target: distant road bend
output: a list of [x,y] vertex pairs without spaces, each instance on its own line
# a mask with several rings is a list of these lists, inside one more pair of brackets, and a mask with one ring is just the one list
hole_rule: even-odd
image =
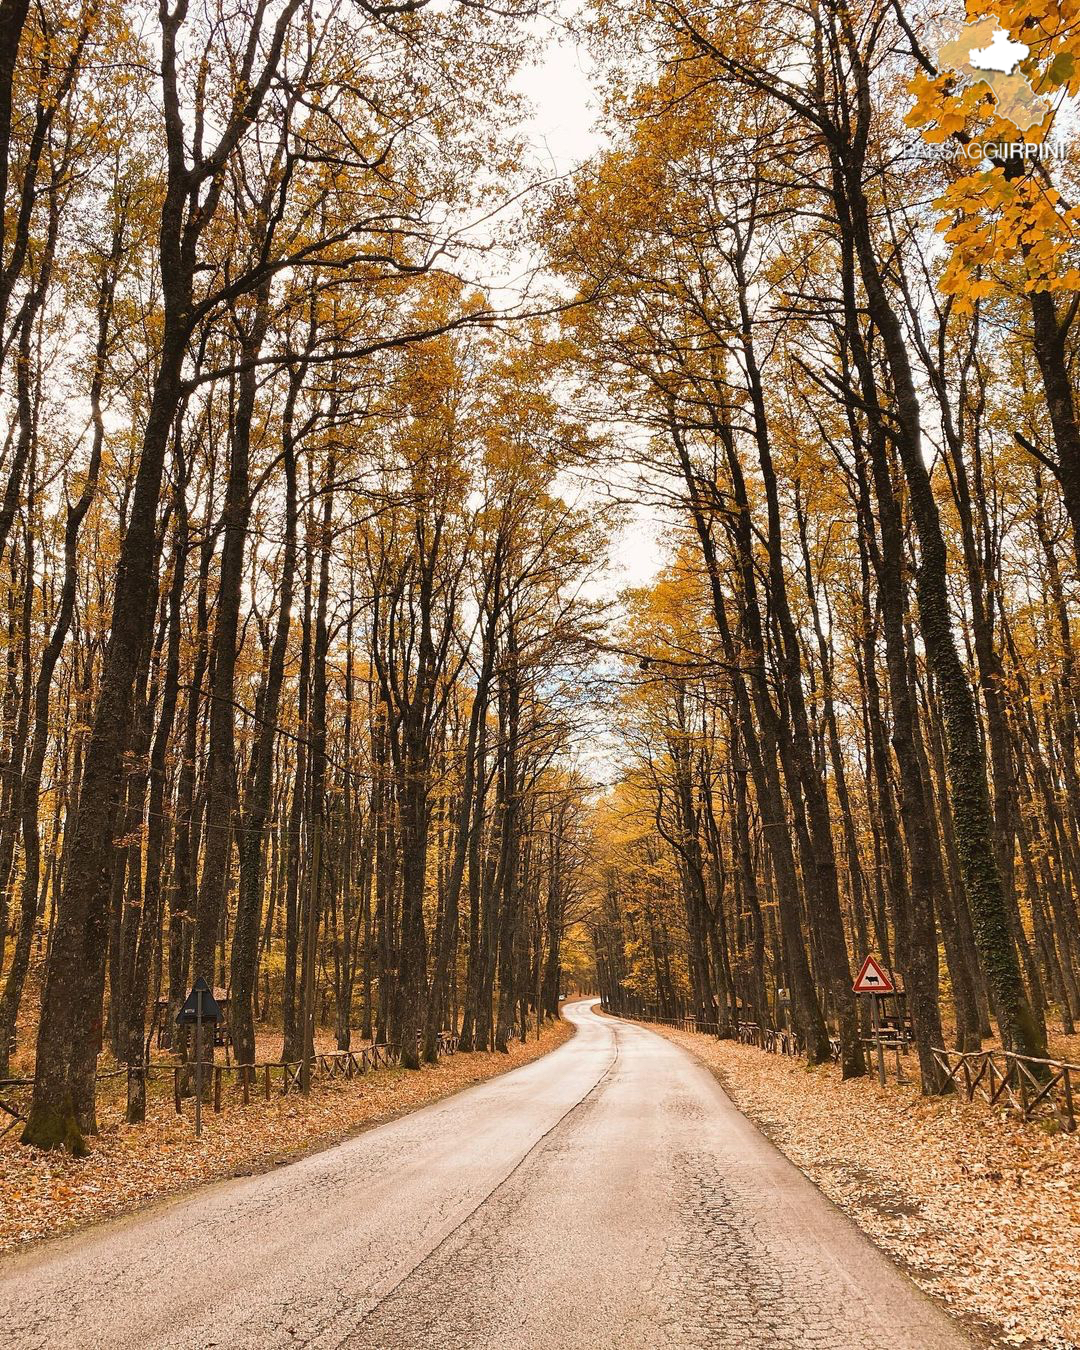
[[170,1347],[367,1347],[373,1350],[565,1350],[722,1348],[888,1345],[891,1350],[958,1350],[970,1341],[735,1110],[711,1074],[688,1054],[645,1028],[599,1016],[583,1001],[565,1010],[579,1030],[571,1041],[545,1058],[283,1168],[207,1187],[193,1196],[0,1261],[0,1344],[12,1347]]

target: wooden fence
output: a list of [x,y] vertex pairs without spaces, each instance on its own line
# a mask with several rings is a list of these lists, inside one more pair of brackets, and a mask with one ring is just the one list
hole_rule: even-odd
[[[239,1090],[244,1106],[249,1105],[253,1095],[260,1096],[268,1102],[275,1093],[282,1095],[301,1090],[303,1061],[282,1061],[249,1064],[213,1065],[210,1069],[211,1096],[215,1112],[221,1112],[224,1086],[229,1082]],[[350,1080],[381,1067],[391,1067],[401,1059],[397,1047],[373,1044],[355,1050],[316,1054],[310,1061],[312,1076],[329,1080],[340,1079]],[[172,1077],[174,1106],[177,1114],[182,1114],[186,1085],[190,1085],[192,1067],[191,1063],[149,1067],[145,1072],[148,1081],[168,1075]],[[144,1071],[141,1066],[131,1066],[128,1074],[135,1076]]]
[[675,1018],[636,1016],[631,1015],[634,1020],[669,1026],[676,1029],[720,1036],[720,1028],[718,1023],[704,1022],[690,1016],[683,1016]]
[[[735,1037],[742,1044],[753,1045],[768,1052],[799,1057],[802,1053],[801,1041],[797,1032],[791,1030],[762,1027],[755,1023],[738,1022]],[[718,1022],[705,1022],[690,1016],[676,1018],[644,1017],[634,1019],[668,1026],[681,1030],[711,1035],[718,1038],[721,1034],[721,1028]],[[832,1059],[838,1062],[840,1055],[840,1038],[830,1037]]]
[[[215,1112],[221,1110],[223,1083],[228,1074],[239,1089],[245,1106],[249,1104],[254,1093],[268,1101],[277,1090],[282,1095],[301,1090],[303,1061],[282,1061],[274,1063],[229,1065],[214,1065],[212,1071],[212,1099]],[[389,1068],[401,1062],[400,1047],[372,1043],[359,1049],[317,1054],[310,1060],[312,1075],[328,1080],[349,1080],[380,1068]],[[184,1074],[190,1079],[191,1066],[177,1064],[163,1068],[172,1073],[174,1105],[177,1113],[182,1114]],[[438,1032],[437,1052],[440,1057],[455,1054],[459,1037],[448,1032]],[[133,1066],[128,1073],[140,1073],[140,1066]],[[155,1071],[153,1065],[147,1073],[151,1078]],[[421,1039],[419,1035],[416,1041],[419,1049]],[[275,1074],[280,1085],[275,1088]]]
[[0,1129],[0,1139],[18,1124],[25,1119],[24,1115],[12,1101],[5,1100],[12,1092],[32,1085],[33,1080],[13,1079],[0,1080],[0,1092],[5,1093],[4,1097],[0,1097],[0,1113],[10,1118]]
[[[245,1064],[215,1064],[210,1066],[207,1092],[216,1113],[222,1110],[223,1092],[228,1084],[237,1088],[246,1107],[255,1095],[269,1101],[274,1094],[284,1095],[301,1089],[302,1060]],[[316,1054],[311,1061],[312,1075],[328,1080],[349,1080],[380,1068],[389,1068],[400,1062],[400,1048],[384,1044],[372,1044],[353,1050]],[[141,1075],[146,1082],[171,1078],[174,1107],[177,1114],[182,1114],[185,1088],[193,1072],[193,1064],[135,1065],[98,1072],[98,1081],[122,1076],[128,1079],[129,1099],[134,1084]],[[26,1117],[9,1098],[12,1092],[33,1088],[33,1078],[0,1080],[0,1111],[12,1118],[0,1131],[0,1138]],[[459,1037],[447,1032],[439,1032],[437,1046],[439,1056],[455,1054]]]
[[[32,1088],[34,1083],[33,1078],[9,1078],[0,1080],[0,1113],[11,1118],[5,1126],[0,1129],[0,1139],[19,1123],[25,1120],[25,1115],[13,1101],[5,1099],[15,1093]],[[98,1081],[113,1078],[130,1076],[130,1070],[126,1067],[117,1069],[101,1071],[95,1075]]]
[[[796,1031],[784,1028],[779,1029],[762,1027],[755,1023],[747,1023],[739,1022],[737,1032],[737,1038],[740,1043],[754,1046],[770,1053],[799,1058],[803,1053],[801,1037]],[[840,1062],[840,1041],[838,1037],[830,1037],[830,1054],[833,1062]]]
[[[1014,1110],[1027,1121],[1043,1117],[1056,1118],[1066,1132],[1077,1130],[1077,1099],[1080,1094],[1080,1066],[1059,1060],[1033,1058],[997,1050],[986,1050],[964,1053],[935,1048],[932,1053],[947,1079],[972,1102],[977,1094],[993,1106]],[[783,1029],[764,1028],[754,1023],[739,1022],[737,1026],[737,1041],[772,1053],[799,1057],[802,1053],[801,1040],[796,1032]],[[680,1029],[718,1036],[721,1030],[716,1022],[699,1022],[693,1017],[640,1019]],[[832,1059],[838,1062],[840,1055],[839,1038],[831,1038]]]
[[1056,1117],[1065,1131],[1072,1132],[1077,1128],[1076,1095],[1080,1087],[1080,1066],[1063,1061],[1023,1056],[1004,1051],[990,1050],[963,1053],[935,1048],[932,1053],[947,1079],[972,1102],[977,1094],[994,1106],[1002,1106],[1015,1110],[1027,1121],[1042,1116]]

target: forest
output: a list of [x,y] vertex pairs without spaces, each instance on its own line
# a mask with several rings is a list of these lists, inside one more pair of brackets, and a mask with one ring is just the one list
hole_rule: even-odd
[[[599,0],[570,14],[537,0],[75,0],[0,0],[0,401],[0,1075],[34,1078],[23,1141],[82,1153],[95,1132],[98,1070],[147,1062],[161,1004],[167,1053],[190,1061],[194,1048],[172,1022],[196,976],[228,992],[232,1056],[250,1064],[259,1026],[280,1027],[283,1059],[309,1059],[317,1032],[396,1045],[407,1068],[436,1059],[443,1031],[466,1051],[500,1049],[558,1011],[567,969],[622,1013],[794,1027],[811,1064],[838,1054],[848,1078],[867,1068],[851,977],[871,950],[903,981],[925,1094],[945,1088],[934,1047],[1000,1045],[1042,1060],[1080,1019],[1080,505],[1078,175],[1068,128],[1080,82],[1080,33],[1064,0],[999,0],[951,15],[900,0],[758,0],[748,5]],[[601,148],[572,173],[543,177],[525,154],[516,73],[536,55],[538,21],[556,14],[595,63]],[[1013,41],[1026,98],[1014,107],[974,59],[999,33]],[[647,584],[626,586],[619,570],[644,518],[662,538],[663,561]]]

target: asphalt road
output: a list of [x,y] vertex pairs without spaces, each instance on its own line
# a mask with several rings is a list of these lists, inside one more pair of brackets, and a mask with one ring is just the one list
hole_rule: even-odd
[[565,1350],[889,1346],[893,1350],[952,1350],[970,1342],[736,1111],[711,1074],[687,1053],[645,1029],[598,1016],[581,1002],[566,1009],[579,1031],[569,1043],[536,1062],[272,1173],[212,1185],[187,1198],[0,1261],[0,1345],[7,1347],[170,1347],[364,1347],[370,1350]]

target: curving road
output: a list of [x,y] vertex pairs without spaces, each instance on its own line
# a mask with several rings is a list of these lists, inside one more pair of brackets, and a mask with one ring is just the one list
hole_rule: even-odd
[[193,1196],[0,1262],[0,1345],[15,1347],[170,1347],[363,1347],[369,1350],[567,1350],[889,1346],[893,1350],[960,1350],[969,1340],[736,1111],[711,1074],[686,1052],[643,1028],[599,1016],[579,1002],[566,1008],[578,1035],[546,1058],[274,1172],[214,1185]]

